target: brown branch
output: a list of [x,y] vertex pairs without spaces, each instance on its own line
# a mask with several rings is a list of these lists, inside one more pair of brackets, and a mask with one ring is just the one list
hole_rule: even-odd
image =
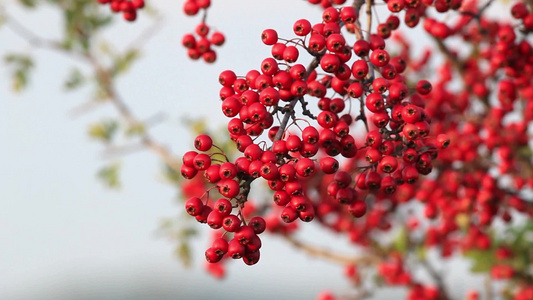
[[447,291],[442,277],[425,258],[420,260],[421,265],[425,267],[425,268],[429,274],[435,281],[439,290],[439,299],[442,300],[446,300],[450,299],[447,293]]
[[[97,79],[104,91],[108,96],[111,103],[117,110],[121,116],[130,127],[138,125],[142,123],[132,112],[125,102],[117,92],[113,84],[111,72],[107,69],[103,68],[91,53],[86,53],[86,57],[95,70],[97,75]],[[174,171],[178,173],[181,172],[179,159],[165,146],[156,141],[149,133],[145,132],[141,136],[141,140],[142,144],[155,153]]]
[[364,265],[373,265],[378,263],[382,260],[378,256],[370,254],[367,256],[356,256],[338,253],[329,249],[321,248],[299,240],[289,235],[281,235],[285,240],[295,247],[311,256],[317,257],[331,262],[343,265],[349,264]]
[[[58,42],[48,40],[40,37],[24,26],[15,19],[11,17],[5,12],[3,12],[7,22],[7,26],[16,34],[27,41],[31,45],[37,48],[42,48],[55,50],[72,57],[82,60],[92,66],[96,73],[98,83],[107,95],[112,105],[116,108],[120,115],[130,127],[138,125],[142,123],[132,112],[125,102],[117,92],[114,86],[112,74],[110,70],[103,67],[91,52],[76,52],[65,48]],[[178,173],[181,172],[179,159],[165,146],[156,141],[149,133],[145,132],[141,134],[141,143],[146,147],[158,155],[172,170]],[[136,41],[140,41],[147,37],[142,37]]]

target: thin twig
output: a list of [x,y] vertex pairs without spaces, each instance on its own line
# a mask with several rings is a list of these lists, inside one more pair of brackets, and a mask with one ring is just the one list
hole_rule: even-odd
[[[300,100],[299,96],[298,98],[293,99],[289,104],[287,108],[287,112],[285,112],[283,119],[280,124],[279,128],[275,136],[273,141],[275,142],[281,139],[288,124],[289,119],[290,119],[295,116],[294,115],[295,111],[294,109],[296,105]],[[322,54],[317,54],[313,60],[308,67],[307,70],[306,74],[305,79],[310,75],[312,71],[318,67]]]

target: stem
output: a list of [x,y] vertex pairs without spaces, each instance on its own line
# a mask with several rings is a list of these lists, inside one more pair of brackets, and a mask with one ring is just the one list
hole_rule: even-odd
[[[287,107],[286,111],[284,114],[283,120],[281,122],[278,130],[274,138],[273,143],[281,139],[283,135],[288,124],[289,119],[294,116],[295,112],[294,108],[299,101],[303,101],[303,97],[299,97],[292,100]],[[313,60],[308,67],[306,74],[305,79],[310,75],[312,71],[318,67],[321,58],[323,54],[317,54]]]
[[442,277],[425,258],[420,260],[422,267],[423,265],[430,275],[435,281],[439,290],[440,300],[446,300],[450,299],[446,291],[446,288]]

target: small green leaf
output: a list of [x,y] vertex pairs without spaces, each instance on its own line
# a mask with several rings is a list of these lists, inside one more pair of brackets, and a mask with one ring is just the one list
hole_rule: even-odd
[[117,131],[119,125],[117,121],[113,120],[105,120],[98,123],[90,125],[88,132],[91,137],[95,139],[100,140],[107,143],[111,141]]
[[142,123],[137,123],[128,127],[126,131],[126,134],[132,136],[139,135],[139,136],[144,134],[146,130],[144,124]]
[[19,92],[23,90],[28,85],[30,72],[34,67],[33,59],[29,56],[20,54],[7,54],[4,58],[5,63],[12,69],[12,87],[14,91]]
[[192,262],[192,258],[191,251],[189,244],[186,242],[182,242],[184,243],[180,243],[176,249],[176,254],[178,257],[183,263],[185,267],[190,267]]
[[29,7],[27,8],[32,8],[36,7],[37,1],[35,0],[19,0],[20,3],[24,6]]
[[85,83],[85,78],[81,72],[81,71],[77,69],[73,69],[69,74],[67,78],[64,83],[64,88],[67,90],[73,90],[79,87]]
[[106,166],[101,169],[100,170],[97,175],[99,179],[103,182],[106,187],[116,189],[120,187],[120,181],[119,177],[120,165],[119,163],[114,163],[114,164],[107,166]]
[[113,73],[116,74],[120,74],[126,72],[130,67],[133,62],[140,56],[138,51],[136,50],[129,50],[123,55],[115,58],[114,63]]
[[405,253],[408,249],[408,242],[409,244],[408,237],[408,233],[406,228],[402,227],[395,238],[392,243],[392,248],[397,251],[403,253]]
[[489,272],[492,267],[496,264],[496,259],[493,250],[485,250],[487,251],[479,250],[471,250],[463,254],[472,261],[471,271],[475,273],[480,273]]

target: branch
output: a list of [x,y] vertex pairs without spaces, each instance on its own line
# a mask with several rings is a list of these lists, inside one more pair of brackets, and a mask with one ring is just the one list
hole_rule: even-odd
[[353,256],[345,254],[337,253],[329,249],[325,249],[315,246],[309,244],[301,241],[291,236],[287,235],[281,235],[285,240],[295,247],[311,256],[313,256],[332,262],[343,265],[349,264],[364,265],[372,265],[377,263],[381,261],[379,257],[375,255],[361,256]]
[[[107,95],[110,101],[117,110],[121,116],[129,126],[134,126],[142,123],[132,112],[125,102],[117,92],[114,86],[113,77],[111,71],[103,67],[91,52],[76,52],[65,48],[58,42],[45,39],[40,37],[4,12],[7,22],[8,27],[16,34],[27,41],[31,45],[37,48],[44,48],[59,51],[64,54],[79,59],[92,66],[96,73],[98,83]],[[181,173],[180,164],[179,159],[165,146],[158,142],[148,133],[144,132],[141,136],[141,143],[146,147],[155,153],[175,172]],[[134,43],[147,39],[150,35],[141,35]],[[151,35],[153,31],[158,26],[152,26],[147,32]]]
[[[291,117],[293,117],[295,112],[294,109],[296,105],[300,100],[300,97],[293,99],[290,103],[287,108],[287,112],[284,113],[284,115],[283,119],[280,124],[279,128],[274,138],[273,142],[280,140],[283,136],[285,130]],[[306,78],[310,75],[312,71],[318,67],[321,58],[323,54],[316,54],[315,58],[313,60],[308,67],[307,70],[305,78]]]
[[445,285],[442,277],[425,258],[420,260],[422,267],[423,265],[430,275],[435,281],[439,290],[440,299],[442,300],[446,300],[450,299],[448,295],[447,294]]

